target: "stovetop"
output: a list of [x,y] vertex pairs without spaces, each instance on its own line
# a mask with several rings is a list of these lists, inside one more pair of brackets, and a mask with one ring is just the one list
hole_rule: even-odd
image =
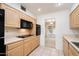
[[15,37],[21,38],[25,38],[30,36],[34,36],[32,35],[19,35],[21,36],[17,36]]

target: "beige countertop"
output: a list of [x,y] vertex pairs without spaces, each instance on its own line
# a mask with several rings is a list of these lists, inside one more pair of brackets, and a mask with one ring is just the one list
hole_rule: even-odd
[[79,53],[79,48],[71,42],[79,42],[79,36],[69,35],[64,35],[64,38],[76,49]]
[[[5,37],[5,42],[4,43],[5,45],[15,42],[22,40],[24,40],[25,38],[20,38],[16,37],[17,36],[14,36],[10,37]],[[29,37],[26,37],[26,38],[27,40],[27,38],[31,37],[30,35]],[[34,36],[34,35],[33,34],[33,36]]]
[[23,40],[23,38],[11,37],[10,38],[8,37],[6,38],[5,39],[5,45],[15,42],[22,40]]

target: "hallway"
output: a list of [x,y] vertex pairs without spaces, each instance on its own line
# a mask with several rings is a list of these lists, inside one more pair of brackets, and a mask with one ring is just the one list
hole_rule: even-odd
[[32,52],[29,56],[63,56],[63,52],[54,48],[42,47],[41,46],[39,47]]
[[46,38],[45,41],[45,47],[54,48],[55,48],[55,44],[56,46],[55,42],[55,38]]

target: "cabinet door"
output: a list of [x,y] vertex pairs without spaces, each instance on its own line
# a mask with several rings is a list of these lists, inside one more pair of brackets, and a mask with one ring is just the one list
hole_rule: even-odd
[[5,26],[12,27],[20,27],[20,21],[18,11],[4,4],[1,5],[4,10],[5,8]]
[[79,28],[79,4],[76,9],[70,14],[70,22],[71,28]]
[[32,40],[31,44],[32,50],[34,49],[39,45],[39,41],[35,35],[33,38],[32,36],[32,38],[31,42]]
[[73,56],[71,49],[69,49],[69,56]]
[[15,48],[11,50],[10,50],[6,53],[8,53],[8,56],[23,56],[23,46],[20,46]]
[[71,47],[73,46],[69,44],[69,56],[79,56],[79,54],[75,48],[73,47]]
[[64,55],[67,56],[68,56],[68,43],[64,38],[63,46],[64,44]]
[[74,18],[75,16],[74,21],[76,22],[73,22],[77,25],[75,26],[79,28],[79,4],[78,6],[75,10],[74,13],[75,11]]
[[24,55],[28,55],[31,51],[31,47],[29,42],[25,43],[27,44],[24,43]]
[[32,45],[31,42],[31,37],[27,37],[29,38],[24,39],[24,55],[27,55],[32,51],[31,46]]
[[22,19],[26,20],[26,15],[24,13],[20,12],[19,11],[20,19]]

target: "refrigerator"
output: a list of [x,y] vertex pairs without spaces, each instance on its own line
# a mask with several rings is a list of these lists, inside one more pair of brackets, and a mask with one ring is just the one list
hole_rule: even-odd
[[5,51],[6,53],[6,45],[5,47],[4,40],[5,40],[4,37],[4,26],[5,14],[5,10],[4,9],[0,9],[0,56],[5,56],[6,55]]

